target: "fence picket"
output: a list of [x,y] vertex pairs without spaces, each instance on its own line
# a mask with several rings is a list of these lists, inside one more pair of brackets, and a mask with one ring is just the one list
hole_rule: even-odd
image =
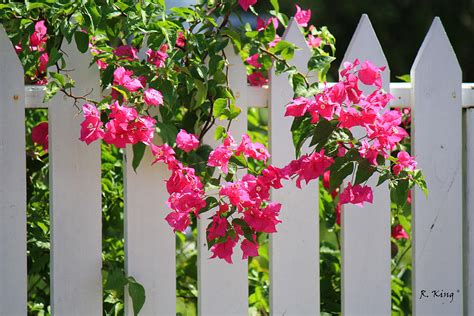
[[[198,265],[199,315],[221,316],[224,310],[226,315],[248,315],[248,267],[247,260],[242,260],[240,256],[241,253],[239,247],[235,247],[233,257],[233,264],[229,264],[223,260],[217,259],[208,259],[211,255],[207,248],[206,233],[206,228],[209,223],[208,214],[204,213],[198,223],[199,227],[198,238]],[[225,51],[229,64],[229,85],[234,93],[236,100],[236,105],[241,108],[242,112],[238,118],[232,122],[230,133],[239,141],[242,134],[247,132],[247,82],[246,69],[239,55],[235,54],[232,46],[229,46]],[[206,142],[211,144],[214,143],[213,138],[213,133],[211,130],[206,138]]]
[[[82,118],[72,99],[59,93],[50,101],[49,110],[50,200],[51,210],[51,299],[52,313],[56,315],[102,315],[101,248],[101,169],[100,142],[87,145],[78,139]],[[72,75],[76,82],[76,88],[72,90],[75,95],[84,95],[90,93],[89,98],[98,99],[100,89],[99,85],[98,69],[93,66],[89,68],[91,57],[78,52],[74,44],[64,46],[69,68],[75,70]]]
[[[126,149],[124,186],[125,208],[125,238],[126,268],[127,274],[133,277],[145,287],[146,301],[139,315],[176,315],[176,284],[175,251],[175,236],[167,223],[164,219],[170,211],[165,203],[168,197],[164,180],[169,178],[169,172],[163,162],[152,165],[153,157],[148,148],[136,172],[132,169],[132,161],[133,155],[131,145]],[[132,305],[127,295],[126,306],[127,315],[133,315]]]
[[465,152],[464,161],[465,172],[463,173],[465,177],[463,183],[464,187],[465,211],[465,223],[463,229],[465,229],[465,240],[464,248],[466,253],[464,263],[465,283],[466,294],[465,292],[466,304],[466,315],[474,315],[474,195],[469,193],[474,191],[474,109],[468,107],[464,115],[464,148]]
[[[345,315],[389,315],[391,303],[390,280],[390,199],[388,187],[384,185],[376,187],[377,179],[369,180],[368,184],[373,188],[374,196],[373,204],[365,204],[363,208],[349,204],[343,206],[342,214],[342,310]],[[390,75],[387,61],[368,16],[364,14],[361,19],[345,54],[343,61],[354,61],[357,57],[360,61],[369,60],[378,66],[387,65],[387,69],[382,73],[384,90],[389,91]]]
[[25,175],[26,171],[25,150],[24,105],[25,101],[23,69],[10,41],[2,26],[0,24],[0,180],[0,310],[0,314],[9,316],[26,315],[27,285],[26,242],[26,190]]
[[[319,273],[319,215],[318,182],[314,181],[300,190],[289,184],[278,190],[272,190],[271,196],[273,200],[282,204],[280,216],[282,222],[278,227],[278,232],[271,236],[270,267],[270,308],[272,315],[318,315],[320,310]],[[282,167],[295,158],[293,142],[290,130],[293,121],[293,117],[284,117],[285,105],[293,99],[293,91],[290,85],[286,74],[277,75],[273,68],[270,77],[270,100],[269,127],[271,162],[278,167]],[[297,51],[291,62],[303,72],[307,69],[307,62],[312,55],[296,22],[293,18],[290,22],[283,38],[301,48]],[[305,254],[303,259],[300,254]]]
[[[462,186],[461,127],[462,123],[461,114],[461,69],[439,18],[435,18],[431,27],[419,51],[411,71],[413,86],[412,94],[413,106],[413,150],[418,162],[424,173],[429,190],[428,198],[418,189],[414,190],[413,207],[414,282],[413,291],[413,302],[414,312],[418,315],[461,315],[463,310],[463,284],[462,217]],[[436,297],[442,293],[452,293],[453,297]]]

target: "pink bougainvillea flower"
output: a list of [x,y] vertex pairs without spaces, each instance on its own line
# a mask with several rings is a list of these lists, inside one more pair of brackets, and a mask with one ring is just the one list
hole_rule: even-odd
[[170,197],[167,202],[167,205],[172,209],[178,212],[185,213],[194,213],[195,216],[199,218],[198,214],[201,209],[206,206],[206,202],[202,197],[200,190],[183,190],[185,191],[176,192],[172,193]]
[[359,103],[360,100],[362,95],[362,91],[359,88],[359,86],[358,81],[359,81],[358,77],[357,77],[351,73],[350,73],[345,76],[346,81],[344,82],[344,86],[349,100],[355,104]]
[[17,54],[19,54],[23,49],[21,44],[16,44],[18,45],[14,45],[14,48]]
[[138,58],[138,50],[132,46],[130,45],[122,45],[113,50],[114,55],[116,55],[118,57],[122,57],[122,59],[130,60],[137,60]]
[[143,87],[142,83],[137,79],[132,79],[133,72],[127,70],[123,67],[118,67],[114,72],[114,84],[122,86],[128,90],[132,92],[136,91]]
[[406,168],[412,171],[416,169],[417,163],[414,159],[414,158],[409,155],[406,151],[400,151],[397,155],[397,162],[393,167],[393,171],[395,175],[398,175],[402,170]]
[[242,8],[244,11],[248,11],[249,7],[255,5],[257,2],[257,0],[238,0],[239,4]]
[[220,145],[214,149],[210,154],[209,156],[207,165],[213,167],[219,167],[224,173],[228,173],[228,164],[231,157],[233,153],[232,149],[227,146],[223,145]]
[[157,51],[150,49],[149,48],[147,52],[146,53],[148,57],[147,60],[148,62],[153,64],[158,67],[161,68],[165,66],[165,62],[168,57],[168,54],[166,53],[165,46],[162,47],[164,48]]
[[262,19],[259,17],[257,17],[257,31],[261,31],[265,29],[271,24],[273,24],[275,30],[278,29],[279,23],[278,19],[274,17],[271,17],[267,20]]
[[275,47],[282,39],[281,38],[279,35],[275,35],[275,37],[273,41],[268,44],[269,48]]
[[336,220],[336,224],[340,226],[341,226],[341,203],[339,203],[341,202],[337,203],[336,208],[335,206]]
[[257,53],[247,58],[246,61],[248,64],[256,68],[259,68],[263,66],[262,64],[258,62],[259,55]]
[[261,160],[265,162],[267,161],[267,160],[270,156],[268,152],[268,151],[263,144],[257,142],[253,143],[252,143],[248,134],[243,134],[242,136],[242,140],[237,149],[236,150],[236,156],[238,156],[242,153],[243,153],[245,157],[249,157],[257,160]]
[[248,80],[251,86],[258,86],[260,87],[265,85],[269,81],[261,74],[263,73],[256,71],[258,72],[253,72],[252,74],[248,75]]
[[144,102],[149,106],[158,106],[163,104],[163,95],[158,91],[152,88],[148,88],[148,89],[144,91]]
[[176,141],[177,147],[181,149],[186,152],[189,152],[193,150],[198,148],[200,143],[198,139],[195,135],[191,133],[187,133],[185,130],[181,129],[179,133],[177,134]]
[[183,32],[181,31],[178,32],[178,37],[177,37],[175,45],[178,47],[183,48],[186,44],[186,39]]
[[246,187],[245,186],[241,181],[239,181],[234,183],[232,182],[223,185],[219,191],[219,195],[224,197],[224,196],[228,198],[230,203],[235,206],[239,206],[242,202],[243,203],[250,201],[250,197]]
[[44,49],[43,47],[46,43],[47,39],[47,27],[45,26],[45,22],[46,21],[42,20],[35,23],[35,30],[31,36],[30,37],[30,41],[29,43],[32,50],[40,50],[40,51]]
[[321,93],[315,96],[315,102],[310,103],[308,110],[312,117],[312,123],[318,123],[319,117],[323,117],[327,120],[331,120],[335,111],[335,107],[338,104],[333,103],[325,93]]
[[345,204],[350,203],[362,207],[364,202],[373,203],[373,194],[372,189],[368,186],[362,186],[358,184],[354,186],[349,182],[347,186],[344,190],[340,195],[340,203]]
[[216,238],[223,237],[225,236],[227,231],[228,225],[227,219],[226,218],[222,218],[219,214],[217,214],[212,217],[212,221],[207,230],[208,233],[207,238],[208,240],[212,240]]
[[106,62],[100,59],[96,61],[96,63],[99,69],[102,70],[106,69],[108,65]]
[[402,225],[398,224],[393,227],[391,233],[391,237],[392,237],[397,240],[402,239],[409,239],[409,235],[407,233],[404,229]]
[[307,42],[308,46],[313,48],[317,48],[321,45],[322,39],[320,37],[316,37],[311,34],[308,37]]
[[38,70],[41,74],[42,73],[46,72],[47,68],[48,60],[49,62],[49,57],[48,53],[44,52],[44,54],[43,52],[39,58],[39,63]]
[[313,102],[308,99],[303,97],[299,97],[295,99],[292,102],[286,106],[285,116],[289,116],[298,117],[302,116],[306,113],[308,109],[310,104]]
[[84,115],[84,120],[81,124],[80,140],[86,142],[87,145],[96,140],[100,139],[104,136],[104,132],[102,128],[103,124],[100,118],[100,113],[94,105],[90,104],[84,104],[82,108]]
[[340,74],[342,77],[346,77],[348,73],[357,67],[360,63],[358,59],[355,59],[353,63],[345,61],[343,64],[343,70],[341,70]]
[[168,223],[173,229],[174,232],[179,231],[183,233],[186,229],[190,224],[191,223],[189,214],[187,213],[182,213],[173,211],[168,214],[165,219]]
[[272,165],[269,165],[268,167],[263,170],[261,175],[260,178],[263,182],[272,187],[276,189],[282,188],[281,179],[285,179],[289,178],[285,176],[280,168],[278,168]]
[[[259,255],[258,252],[259,245],[258,244],[256,241],[252,242],[247,239],[245,239],[241,242],[241,246],[240,246],[243,253],[242,259],[244,260],[248,258],[249,257],[254,257]],[[254,237],[254,241],[256,239],[255,235]]]
[[323,149],[319,152],[315,152],[310,155],[305,155],[300,158],[300,162],[299,170],[295,172],[298,176],[296,183],[297,187],[301,189],[301,182],[303,179],[307,185],[310,181],[317,178],[323,174],[327,168],[331,166],[334,161],[334,159],[325,155],[325,150]]
[[306,10],[302,10],[298,5],[296,5],[296,9],[297,11],[295,15],[295,19],[299,26],[305,27],[308,26],[308,22],[310,21],[311,17],[311,11],[310,9]]
[[369,144],[366,140],[362,140],[361,142],[361,146],[359,150],[359,152],[360,156],[368,160],[370,164],[374,165],[378,165],[377,160],[377,158],[380,152],[383,151],[383,147],[382,149],[378,142],[379,141],[375,141],[371,144]]
[[242,177],[242,181],[245,187],[249,194],[252,203],[248,205],[255,206],[260,205],[262,201],[269,200],[270,196],[270,186],[263,177],[256,177],[250,174],[247,174]]
[[261,232],[272,233],[276,232],[276,225],[282,222],[278,218],[279,213],[281,208],[281,203],[272,203],[267,204],[269,205],[263,209],[255,208],[251,208],[244,213],[244,219],[252,229],[253,229],[257,232]]
[[[391,94],[380,91],[382,90],[377,89],[363,100],[362,99],[360,104],[365,110],[369,111],[378,112],[387,106],[388,102],[394,98]],[[399,109],[396,110],[399,111]]]
[[374,85],[379,88],[381,88],[382,84],[381,73],[385,68],[385,66],[379,68],[369,61],[366,61],[361,64],[358,74],[360,81],[367,85]]
[[127,143],[129,142],[128,137],[128,122],[125,123],[115,119],[112,119],[104,125],[106,129],[104,134],[103,139],[107,144],[112,144],[119,148],[125,148]]
[[232,237],[228,237],[225,243],[217,243],[211,247],[210,251],[214,252],[211,258],[215,258],[217,257],[221,259],[223,259],[229,263],[232,263],[232,259],[233,249],[235,247],[236,243],[237,242],[230,238]]
[[180,166],[172,170],[172,174],[166,182],[166,186],[169,194],[187,192],[194,192],[200,194],[203,187],[203,185],[199,177],[195,176],[195,171],[193,168]]
[[31,133],[32,141],[37,144],[42,146],[45,152],[49,151],[48,150],[48,122],[42,122],[33,127]]
[[130,144],[135,144],[141,142],[147,145],[150,145],[153,139],[155,128],[156,121],[154,118],[147,116],[141,116],[135,120],[130,122],[128,128],[128,136]]
[[167,144],[166,143],[162,145],[158,146],[152,143],[151,146],[150,144],[152,153],[155,158],[155,159],[152,164],[154,164],[157,162],[161,161],[165,163],[165,164],[169,164],[174,162],[176,161],[175,157],[175,153],[173,149]]

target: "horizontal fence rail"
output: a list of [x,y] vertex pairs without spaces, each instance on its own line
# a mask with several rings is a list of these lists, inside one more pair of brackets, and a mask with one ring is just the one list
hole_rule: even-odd
[[[98,143],[88,146],[78,141],[80,116],[71,101],[59,95],[47,103],[42,103],[44,87],[24,86],[21,65],[4,31],[0,26],[0,223],[0,316],[26,315],[26,201],[24,147],[24,109],[48,108],[50,117],[51,223],[51,287],[52,312],[57,315],[102,315],[101,290],[101,254],[100,147]],[[430,193],[428,200],[416,189],[414,193],[413,222],[413,310],[418,315],[443,315],[474,314],[474,185],[474,83],[461,83],[459,65],[439,19],[435,19],[419,52],[411,73],[412,83],[386,83],[384,88],[395,97],[389,106],[413,108],[412,136],[414,152],[426,176]],[[164,220],[167,209],[164,203],[167,197],[163,181],[169,175],[165,167],[150,164],[152,157],[148,154],[135,174],[127,158],[124,170],[126,270],[145,286],[147,298],[141,315],[175,315],[176,297],[175,236]],[[320,311],[319,258],[319,216],[318,183],[300,190],[290,186],[272,194],[272,198],[283,204],[279,232],[270,239],[270,309],[272,315],[317,315]],[[342,306],[344,315],[390,315],[390,201],[386,186],[375,190],[374,205],[361,209],[346,208],[343,214],[342,287]],[[290,130],[292,119],[284,117],[284,108],[294,95],[285,76],[271,72],[269,86],[255,87],[247,85],[245,68],[239,57],[228,51],[230,84],[236,92],[237,103],[243,110],[253,107],[267,107],[269,111],[269,141],[273,164],[280,166],[294,158]],[[198,254],[199,315],[248,315],[247,262],[234,255],[234,265],[210,259],[205,239],[206,218],[199,221]],[[347,59],[372,59],[378,66],[387,62],[368,17],[363,15],[346,54]],[[75,77],[78,88],[99,94],[97,71],[89,67],[89,58],[71,53],[76,69],[81,69]],[[293,63],[303,70],[310,55],[298,26],[291,20],[283,38],[303,48],[297,51]],[[422,295],[434,290],[454,292],[452,302]],[[232,125],[236,137],[247,130],[245,114]],[[133,315],[127,299],[126,314]],[[127,147],[125,157],[132,152]]]
[[[404,107],[411,108],[413,103],[411,93],[412,87],[412,83],[396,82],[392,82],[390,85],[390,92],[394,98],[389,105],[392,107]],[[259,87],[253,86],[248,86],[247,99],[248,107],[265,108],[269,106],[270,101],[269,90],[268,86]],[[25,94],[26,98],[25,103],[25,108],[48,108],[49,104],[42,102],[44,94],[43,92],[44,88],[40,86],[27,86],[25,89]],[[474,83],[462,83],[462,99],[461,104],[463,109],[474,108]],[[335,83],[330,82],[326,84],[330,86],[334,85]]]

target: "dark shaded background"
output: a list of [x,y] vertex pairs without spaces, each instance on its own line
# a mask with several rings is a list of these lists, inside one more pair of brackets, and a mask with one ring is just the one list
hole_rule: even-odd
[[[305,9],[310,8],[312,12],[312,19],[311,23],[318,27],[326,25],[336,38],[337,42],[337,60],[331,71],[331,77],[334,78],[339,64],[362,14],[367,13],[376,32],[390,66],[393,81],[398,81],[395,77],[399,75],[408,74],[421,44],[435,16],[440,17],[457,56],[463,71],[463,82],[474,82],[474,0],[359,0],[348,0],[344,1],[330,0],[300,0],[296,1],[280,0],[281,11],[292,17],[295,12],[295,2]],[[269,1],[259,1],[262,8],[269,8]]]

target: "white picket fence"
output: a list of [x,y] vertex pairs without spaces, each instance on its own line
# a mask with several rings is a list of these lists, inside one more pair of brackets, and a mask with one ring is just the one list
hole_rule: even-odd
[[[54,315],[102,315],[100,145],[96,143],[88,146],[78,140],[81,117],[69,98],[57,96],[47,104],[41,104],[39,92],[24,88],[22,67],[4,31],[0,31],[0,316],[25,315],[27,295],[26,238],[25,147],[24,108],[45,108],[49,110],[49,136],[51,211],[51,302]],[[474,315],[474,215],[474,84],[462,84],[461,70],[440,20],[436,17],[420,49],[411,71],[412,84],[389,83],[389,70],[384,73],[384,88],[395,95],[392,107],[412,107],[413,152],[426,177],[430,193],[427,200],[419,189],[413,192],[413,313],[420,315]],[[147,299],[141,315],[176,315],[176,298],[175,237],[165,220],[167,194],[163,184],[168,172],[161,164],[150,166],[151,158],[148,154],[135,174],[128,158],[125,173],[125,219],[126,271],[145,286]],[[271,315],[318,315],[320,310],[319,263],[318,183],[314,183],[300,190],[291,185],[272,193],[272,199],[283,203],[279,232],[271,238],[270,295]],[[344,315],[391,315],[390,262],[390,200],[387,186],[376,188],[374,203],[362,209],[348,206],[342,212],[342,309]],[[248,264],[236,254],[233,265],[209,259],[204,230],[206,223],[203,219],[199,225],[198,289],[200,315],[248,315]],[[269,107],[270,150],[273,164],[281,166],[294,158],[290,129],[292,118],[284,118],[284,107],[293,95],[285,75],[271,74],[269,88],[247,87],[245,68],[239,57],[229,50],[231,75],[230,84],[244,113],[248,107]],[[379,66],[388,64],[368,17],[363,15],[343,60],[369,59]],[[69,50],[68,68],[75,69],[76,93],[88,93],[93,87],[96,98],[100,90],[97,69],[89,67],[90,57]],[[303,70],[311,54],[296,24],[292,21],[283,38],[303,48],[296,53],[293,63]],[[248,128],[243,114],[233,125],[233,135],[239,135]],[[432,291],[454,294],[453,299],[434,296]],[[131,314],[130,303],[126,311]]]

